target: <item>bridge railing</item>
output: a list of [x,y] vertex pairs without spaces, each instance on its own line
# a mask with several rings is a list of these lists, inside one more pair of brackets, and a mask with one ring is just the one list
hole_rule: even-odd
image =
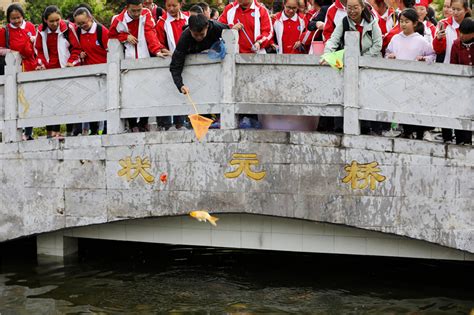
[[[311,55],[254,55],[238,54],[237,31],[226,31],[223,36],[227,47],[227,57],[222,61],[211,60],[204,54],[188,56],[183,76],[201,113],[221,113],[221,129],[233,129],[237,127],[236,114],[302,115],[307,116],[344,116],[344,133],[360,135],[360,120],[391,122],[469,130],[474,130],[474,69],[469,66],[434,64],[366,57],[360,57],[357,33],[346,32],[346,44],[344,70],[340,72],[319,64],[319,57]],[[152,58],[137,60],[124,60],[121,44],[111,39],[107,64],[21,73],[19,69],[20,58],[15,54],[8,54],[5,75],[0,78],[0,131],[4,142],[20,141],[22,127],[106,120],[109,134],[124,132],[124,119],[134,117],[185,115],[194,112],[184,95],[179,93],[172,81],[169,71],[169,59]]]

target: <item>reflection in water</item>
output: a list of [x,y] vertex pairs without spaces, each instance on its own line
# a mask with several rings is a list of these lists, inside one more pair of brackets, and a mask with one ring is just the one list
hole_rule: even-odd
[[34,258],[14,257],[17,252],[0,247],[3,258],[0,265],[0,314],[147,314],[159,312],[174,314],[244,314],[267,313],[316,314],[468,314],[474,304],[474,289],[468,281],[474,279],[473,263],[439,262],[424,260],[394,259],[337,255],[322,255],[274,252],[262,252],[158,245],[101,241],[81,240],[79,258],[75,261],[64,264],[56,262],[37,264]]

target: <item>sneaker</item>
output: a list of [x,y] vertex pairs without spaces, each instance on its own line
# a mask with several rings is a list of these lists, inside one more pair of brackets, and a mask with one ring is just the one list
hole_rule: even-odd
[[396,130],[392,129],[390,130],[388,130],[382,131],[382,136],[385,137],[397,137],[401,135],[401,131]]
[[429,131],[425,131],[423,134],[423,140],[427,141],[431,141],[429,142],[433,141],[433,138],[430,132]]

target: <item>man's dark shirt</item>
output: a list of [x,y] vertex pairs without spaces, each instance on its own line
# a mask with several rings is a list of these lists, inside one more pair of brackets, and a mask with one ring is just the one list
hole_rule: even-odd
[[226,25],[215,21],[209,21],[209,24],[206,36],[201,42],[197,42],[192,36],[188,27],[183,32],[179,40],[175,50],[172,56],[172,60],[170,66],[170,70],[175,84],[180,91],[182,86],[183,86],[182,75],[186,55],[197,53],[210,49],[215,42],[219,41],[222,36],[222,30],[230,28]]

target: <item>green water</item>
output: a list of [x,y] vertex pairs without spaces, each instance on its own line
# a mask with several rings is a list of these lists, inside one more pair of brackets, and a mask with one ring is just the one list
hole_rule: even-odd
[[413,314],[468,314],[474,306],[474,263],[440,262],[426,260],[394,259],[340,255],[324,255],[272,252],[244,251],[236,250],[82,240],[80,244],[80,253],[78,257],[64,263],[36,260],[31,242],[15,243],[0,247],[0,315],[23,314]]

